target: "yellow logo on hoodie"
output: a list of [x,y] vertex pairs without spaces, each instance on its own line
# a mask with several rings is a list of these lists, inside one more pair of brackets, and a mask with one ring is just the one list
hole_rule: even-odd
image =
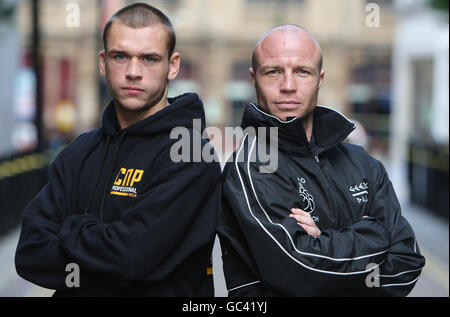
[[133,197],[137,197],[137,190],[133,185],[140,182],[144,173],[144,170],[136,169],[131,169],[121,168],[114,182],[111,193],[113,195]]

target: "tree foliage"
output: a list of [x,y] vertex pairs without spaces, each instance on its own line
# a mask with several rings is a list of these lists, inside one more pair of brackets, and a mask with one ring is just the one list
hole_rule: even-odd
[[449,0],[429,0],[431,7],[432,7],[438,10],[444,11],[448,13],[449,11]]

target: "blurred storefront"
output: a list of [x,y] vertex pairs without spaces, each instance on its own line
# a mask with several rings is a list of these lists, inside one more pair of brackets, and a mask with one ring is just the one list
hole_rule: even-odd
[[[320,96],[320,103],[334,108],[349,115],[358,114],[357,118],[363,125],[367,124],[367,110],[372,100],[355,99],[350,85],[371,85],[374,79],[356,75],[368,68],[375,73],[389,69],[394,21],[391,1],[375,1],[379,23],[369,25],[366,18],[372,13],[368,7],[372,2],[364,0],[285,0],[281,1],[269,0],[154,0],[149,3],[165,12],[173,22],[177,35],[177,50],[182,53],[182,67],[178,78],[171,83],[169,95],[173,96],[188,91],[199,92],[204,102],[208,125],[217,127],[238,126],[246,103],[256,99],[250,80],[249,70],[252,51],[259,35],[273,26],[284,23],[300,24],[315,34],[323,49],[326,78]],[[48,165],[61,147],[81,133],[99,125],[102,112],[110,98],[105,83],[98,70],[98,52],[103,48],[101,38],[104,25],[111,15],[121,7],[139,1],[113,0],[10,0],[1,1],[1,12],[9,13],[9,22],[6,40],[10,48],[2,61],[2,69],[8,69],[1,81],[9,84],[18,78],[19,88],[2,86],[2,141],[0,148],[6,155],[0,159],[0,178],[6,188],[29,169],[20,169],[26,155],[39,154],[39,163],[32,168],[46,172]],[[228,153],[237,144],[225,144],[216,151]],[[42,175],[34,172],[36,182],[27,178],[27,183],[41,185]],[[19,108],[12,107],[14,93],[9,92],[16,92]],[[28,196],[21,197],[21,201],[28,201],[36,192],[30,191]],[[369,135],[375,129],[368,128]],[[19,159],[19,164],[12,164]],[[18,213],[20,208],[13,208]]]
[[[322,0],[230,0],[226,1],[210,0],[156,0],[148,2],[164,11],[172,20],[177,34],[177,48],[182,54],[182,70],[179,77],[171,85],[170,94],[174,95],[188,90],[200,93],[204,102],[208,124],[219,127],[239,125],[245,103],[256,100],[250,80],[249,69],[252,50],[260,34],[271,27],[283,23],[292,23],[304,26],[316,36],[324,52],[324,65],[326,76],[319,102],[337,109],[362,123],[371,138],[373,147],[385,156],[388,146],[389,125],[385,123],[390,111],[389,76],[395,15],[391,1],[341,0],[326,1]],[[98,51],[102,49],[101,36],[103,27],[109,17],[121,7],[139,1],[115,0],[78,0],[74,1],[40,0],[40,32],[41,36],[40,53],[41,65],[43,134],[46,140],[69,140],[84,131],[95,127],[100,121],[101,113],[110,98],[104,80],[98,73]],[[24,51],[29,50],[31,1],[18,1],[19,29],[23,35]],[[375,15],[377,23],[367,22],[371,15]],[[367,115],[377,113],[379,120]],[[360,94],[365,89],[370,90],[369,94]]]
[[[66,143],[82,132],[92,128],[98,123],[97,116],[102,109],[99,103],[99,77],[97,63],[97,53],[100,47],[99,38],[100,20],[99,2],[86,0],[74,1],[40,0],[38,9],[39,21],[39,51],[41,92],[42,112],[42,131],[44,147]],[[23,48],[25,52],[32,50],[30,41],[32,29],[31,18],[31,1],[19,1],[18,8],[18,16],[19,26],[24,39]]]
[[420,1],[396,0],[397,24],[394,41],[393,68],[393,89],[394,95],[393,114],[391,122],[392,135],[391,152],[391,161],[396,170],[400,171],[409,182],[411,202],[423,207],[440,215],[448,220],[449,213],[448,186],[449,160],[449,43],[448,2],[446,11],[438,11],[432,8],[427,1]]
[[[395,24],[395,13],[391,1],[347,0],[343,1],[307,0],[286,0],[282,1],[268,0],[238,0],[220,1],[192,0],[164,1],[160,0],[151,2],[167,13],[174,23],[178,39],[178,50],[182,52],[182,62],[192,65],[195,74],[189,79],[194,82],[205,103],[208,124],[221,127],[226,126],[239,126],[245,104],[256,99],[249,72],[252,51],[258,38],[263,32],[276,25],[287,23],[297,24],[305,27],[317,37],[324,53],[325,80],[319,96],[319,103],[335,108],[365,126],[370,140],[367,144],[368,151],[378,152],[380,156],[386,157],[389,146],[389,116],[391,108],[390,82],[392,41]],[[372,14],[379,20],[372,24],[370,18]],[[123,1],[130,4],[135,1]],[[363,92],[369,90],[368,94]]]
[[[16,7],[13,1],[2,1],[0,4],[0,105],[0,157],[10,153],[21,145],[17,143],[13,143],[13,131],[19,129],[23,131],[20,127],[26,125],[29,114],[28,108],[33,109],[33,95],[34,89],[33,82],[33,77],[28,74],[25,67],[21,67],[20,35],[16,22]],[[19,134],[23,136],[26,133],[16,133],[15,140],[21,139],[23,145],[25,137],[20,138]],[[11,74],[17,74],[17,79],[11,80]],[[20,95],[14,93],[15,91],[20,92]],[[19,101],[18,97],[22,98]]]

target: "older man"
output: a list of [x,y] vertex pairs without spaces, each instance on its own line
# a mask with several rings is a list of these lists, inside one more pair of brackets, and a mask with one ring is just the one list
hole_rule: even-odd
[[[329,108],[317,105],[318,95],[326,71],[322,69],[322,54],[319,44],[307,30],[295,25],[282,25],[272,29],[262,35],[255,48],[250,72],[256,91],[258,103],[247,105],[242,122],[242,128],[254,127],[258,132],[245,135],[241,145],[225,168],[223,179],[223,202],[218,228],[223,253],[224,271],[230,296],[372,296],[405,296],[411,291],[420,274],[425,261],[418,248],[412,229],[400,212],[400,206],[383,165],[359,147],[343,142],[354,129],[354,124],[341,114]],[[278,129],[278,157],[277,168],[273,173],[261,172],[262,163],[258,156],[259,148],[274,149],[269,129],[274,127]]]

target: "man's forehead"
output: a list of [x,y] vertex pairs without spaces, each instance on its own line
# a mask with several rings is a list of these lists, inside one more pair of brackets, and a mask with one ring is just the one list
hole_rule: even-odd
[[286,25],[281,25],[273,28],[267,31],[260,36],[255,47],[257,47],[267,38],[271,36],[275,36],[277,37],[289,35],[296,35],[303,38],[307,40],[312,40],[320,51],[320,45],[311,33],[304,28],[300,26],[291,24],[284,24]]
[[300,32],[296,32],[280,30],[281,31],[274,31],[262,40],[260,44],[256,49],[256,53],[258,54],[258,59],[261,64],[265,64],[265,61],[269,62],[271,60],[278,58],[288,57],[289,58],[296,58],[304,60],[311,60],[311,62],[320,59],[320,50],[312,39]]
[[165,51],[167,44],[167,35],[166,31],[162,25],[158,24],[141,28],[132,28],[120,23],[112,23],[108,38],[108,50],[129,51],[144,53],[159,51]]

